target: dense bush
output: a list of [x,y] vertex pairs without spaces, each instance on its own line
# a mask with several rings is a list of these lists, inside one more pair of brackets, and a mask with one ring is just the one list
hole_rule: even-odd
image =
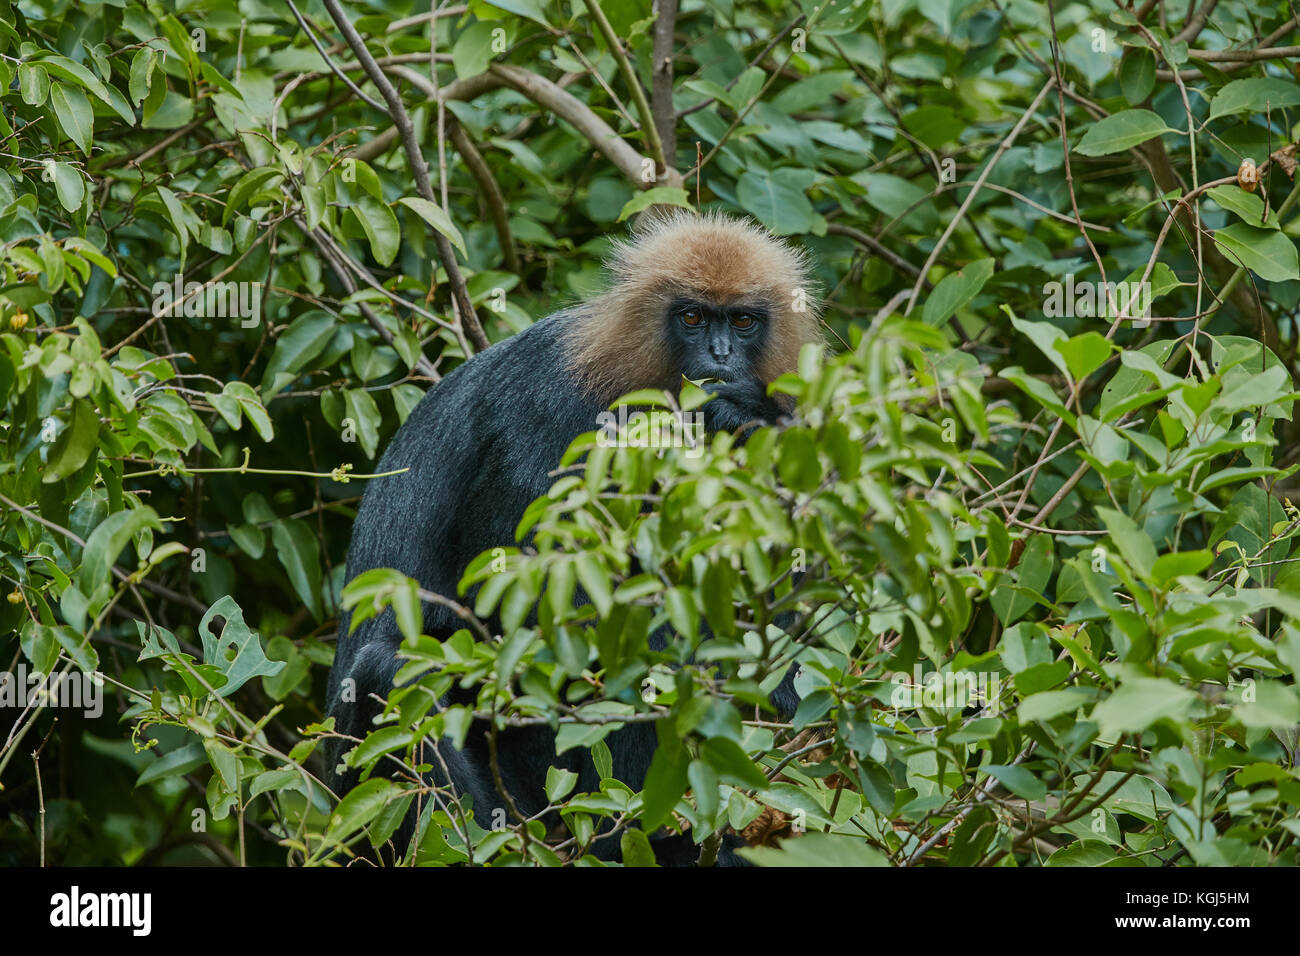
[[[440,9],[410,4],[116,3],[0,2],[0,646],[10,680],[0,687],[0,860],[21,863],[323,863],[387,841],[414,799],[423,807],[414,863],[588,862],[595,840],[619,840],[627,863],[652,861],[645,834],[662,826],[691,832],[708,860],[731,827],[760,864],[1128,865],[1297,863],[1300,636],[1299,517],[1286,484],[1300,460],[1292,380],[1300,341],[1296,198],[1292,8],[1281,2],[1158,4],[929,0],[731,4],[512,0]],[[788,425],[666,448],[583,437],[523,524],[534,544],[486,553],[466,577],[465,629],[444,642],[419,634],[421,590],[396,572],[373,571],[342,589],[350,520],[382,447],[431,384],[482,347],[601,287],[601,254],[652,203],[745,212],[808,250],[826,301],[826,345],[774,386],[798,406]],[[548,816],[478,828],[455,796],[417,783],[432,739],[464,740],[475,714],[494,727],[551,724],[561,750],[589,747],[605,778],[594,794],[554,770]],[[389,718],[345,757],[366,780],[345,797],[324,787],[322,697],[341,605],[357,619],[392,606],[407,640]],[[661,744],[642,792],[611,776],[604,738],[629,721],[654,721]],[[26,692],[33,673],[90,694],[102,679],[102,707]],[[788,722],[764,703],[790,666],[803,702]],[[638,406],[693,412],[705,396],[688,384],[681,393],[635,395]],[[473,705],[438,705],[454,682],[482,686]],[[646,635],[667,622],[677,637],[664,653],[647,650]]]

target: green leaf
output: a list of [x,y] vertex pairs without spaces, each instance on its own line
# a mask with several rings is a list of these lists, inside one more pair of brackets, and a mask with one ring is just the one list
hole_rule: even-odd
[[854,175],[852,180],[865,190],[864,201],[891,219],[900,219],[900,224],[919,232],[926,232],[937,226],[938,220],[933,198],[929,191],[901,177],[885,173],[874,173],[862,172]]
[[1136,573],[1145,578],[1150,574],[1157,557],[1155,544],[1149,536],[1127,515],[1109,508],[1098,508],[1098,513],[1105,524],[1110,536],[1126,562]]
[[239,763],[233,751],[220,741],[213,738],[204,739],[204,748],[209,761],[215,772],[215,776],[221,787],[226,792],[231,792],[235,790],[239,781]]
[[736,194],[739,205],[749,214],[755,217],[775,235],[784,236],[811,232],[817,222],[816,213],[803,188],[789,175],[793,170],[758,170],[750,169],[743,173],[737,183]]
[[1294,80],[1283,80],[1279,78],[1250,78],[1232,81],[1223,86],[1211,101],[1209,118],[1214,119],[1231,114],[1252,112],[1262,114],[1271,109],[1275,111],[1300,104],[1300,88]]
[[[125,100],[116,90],[105,86],[91,71],[81,64],[64,56],[53,55],[44,57],[40,62],[51,75],[76,84],[90,93],[117,112],[124,122],[134,126],[135,117]],[[78,87],[67,87],[75,91]]]
[[1019,705],[1018,712],[1022,723],[1039,720],[1050,720],[1064,713],[1072,713],[1093,699],[1093,694],[1085,688],[1071,687],[1060,690],[1052,690],[1036,693],[1028,697]]
[[1067,339],[1066,333],[1050,322],[1032,322],[1014,317],[1010,320],[1014,328],[1028,336],[1045,356],[1060,370],[1069,373],[1064,354],[1056,347]]
[[246,382],[231,381],[226,383],[221,394],[208,393],[209,400],[233,431],[239,428],[242,414],[253,426],[263,441],[271,441],[274,436],[273,428],[268,414],[258,395]]
[[51,85],[47,72],[38,64],[23,62],[18,65],[18,75],[20,91],[23,102],[34,107],[39,107],[44,104],[49,94]]
[[50,102],[59,125],[65,134],[74,141],[84,154],[89,155],[93,136],[93,112],[87,97],[80,89],[59,83],[53,83],[50,93]]
[[1104,118],[1091,125],[1075,148],[1076,152],[1086,156],[1101,156],[1123,151],[1165,133],[1175,132],[1153,111],[1142,109],[1128,109]]
[[939,149],[951,142],[955,142],[968,126],[968,122],[949,107],[936,105],[923,105],[901,117],[902,125],[920,141],[932,149]]
[[1207,550],[1192,551],[1166,554],[1159,556],[1152,566],[1151,577],[1156,584],[1163,587],[1167,586],[1181,576],[1186,575],[1194,576],[1199,574],[1213,562],[1214,554]]
[[778,848],[754,847],[740,850],[740,855],[758,865],[768,867],[882,867],[890,865],[887,858],[861,838],[821,832],[810,832],[799,836],[782,840]]
[[[829,4],[822,0],[801,0],[801,6],[805,14],[811,18],[815,17],[813,24],[819,35],[832,36],[857,33],[872,11],[874,4],[868,0],[849,0],[836,4]],[[941,18],[941,27],[946,27],[946,32],[950,32],[952,19],[961,13],[959,9],[955,14],[952,7],[946,7]]]
[[129,85],[128,89],[132,103],[137,106],[141,105],[148,96],[150,88],[150,81],[157,58],[157,51],[147,45],[137,50],[132,59],[129,77]]
[[222,393],[235,399],[244,415],[253,426],[263,441],[270,442],[274,437],[273,427],[266,409],[254,389],[245,382],[228,382]]
[[1235,223],[1213,233],[1214,240],[1222,247],[1230,261],[1245,266],[1262,279],[1269,281],[1284,281],[1300,278],[1300,262],[1294,242],[1280,231],[1254,227],[1239,223]]
[[346,756],[347,766],[360,768],[365,767],[384,755],[407,747],[415,738],[415,734],[409,729],[389,725],[371,731],[357,747]]
[[1088,332],[1065,340],[1056,340],[1052,345],[1064,358],[1068,371],[1075,381],[1081,380],[1102,365],[1111,355],[1113,347],[1104,336],[1096,332]]
[[[228,679],[217,691],[218,696],[227,697],[253,677],[277,675],[286,665],[286,661],[270,661],[265,655],[258,634],[246,625],[242,610],[232,597],[227,595],[218,600],[204,615],[199,625],[199,632],[203,645],[205,662],[214,666]],[[212,632],[212,623],[218,615],[225,620],[219,637]]]
[[1121,61],[1119,76],[1121,91],[1129,106],[1134,106],[1146,100],[1153,90],[1156,78],[1156,65],[1154,53],[1150,48],[1139,46],[1126,48]]
[[642,826],[649,831],[653,831],[669,818],[673,809],[684,794],[688,784],[687,770],[691,758],[685,747],[678,740],[665,740],[661,737],[645,779],[643,799]]
[[244,174],[229,191],[222,219],[222,226],[228,225],[231,216],[245,208],[253,197],[270,188],[275,183],[283,179],[283,171],[273,167],[258,167]]
[[796,491],[810,491],[817,487],[821,480],[822,470],[815,438],[811,430],[804,428],[792,428],[781,434],[780,445],[781,452],[778,467],[782,483]]
[[397,201],[414,211],[438,232],[449,240],[462,255],[469,257],[466,248],[462,234],[443,209],[436,204],[419,197],[403,197]]
[[1245,727],[1262,729],[1289,728],[1294,735],[1294,727],[1300,720],[1300,699],[1294,686],[1270,680],[1256,680],[1253,700],[1235,705],[1233,709],[1235,718]]
[[578,774],[553,766],[547,769],[545,791],[548,801],[555,803],[561,801],[572,792],[578,781]]
[[361,573],[346,585],[342,593],[343,607],[352,611],[349,629],[354,630],[363,621],[379,613],[387,606],[393,609],[399,628],[407,639],[414,642],[422,631],[422,610],[417,583],[394,569],[376,568]]
[[608,573],[594,555],[588,552],[578,555],[575,561],[575,568],[578,579],[592,601],[599,615],[603,618],[607,615],[613,606],[612,589]]
[[1186,716],[1198,696],[1187,688],[1168,680],[1140,677],[1126,681],[1109,697],[1094,708],[1092,717],[1100,726],[1103,736],[1112,740],[1122,733],[1139,733],[1158,720],[1167,718],[1177,720]]
[[620,838],[620,846],[622,861],[625,867],[652,867],[657,866],[657,861],[648,837],[644,831],[639,829],[627,829]]
[[1027,800],[1040,801],[1046,798],[1047,792],[1046,784],[1022,766],[1000,765],[989,765],[981,768],[1014,794]]
[[137,788],[168,777],[178,777],[208,763],[207,753],[202,743],[196,740],[159,757],[149,764],[139,775],[135,784]]
[[[1013,624],[1036,606],[1035,597],[1043,593],[1051,576],[1054,565],[1053,549],[1050,535],[1038,534],[1029,539],[1021,560],[1014,571],[1001,574],[989,601],[1005,627]],[[1014,577],[1015,584],[1010,583]]]
[[1043,864],[1050,867],[1101,867],[1119,859],[1115,850],[1100,840],[1082,840],[1057,849]]
[[1235,214],[1248,225],[1259,228],[1274,229],[1281,228],[1275,210],[1270,209],[1266,220],[1264,216],[1264,204],[1259,195],[1247,191],[1236,185],[1222,185],[1208,190],[1206,195],[1225,209]]
[[491,48],[493,30],[499,28],[491,21],[476,21],[465,29],[456,40],[452,49],[453,66],[457,77],[463,79],[479,75],[486,71],[493,55]]
[[617,221],[621,222],[653,205],[665,205],[693,209],[685,189],[676,187],[655,187],[636,194],[624,204]]
[[162,529],[162,524],[152,508],[145,506],[113,513],[103,520],[90,535],[83,550],[82,565],[78,576],[81,592],[92,596],[100,585],[108,581],[111,569],[118,556],[136,534],[145,528]]
[[50,162],[48,168],[52,169],[56,191],[60,204],[69,212],[76,212],[81,206],[85,196],[85,183],[80,173],[71,164]]
[[96,450],[100,429],[100,420],[94,405],[83,399],[78,398],[73,403],[72,420],[59,434],[50,452],[48,462],[42,481],[47,484],[54,483],[70,476],[82,468]]
[[343,840],[351,836],[375,818],[385,807],[389,801],[400,795],[401,789],[389,780],[380,778],[372,778],[358,784],[347,793],[331,815],[327,835],[333,840]]
[[349,207],[359,222],[368,239],[372,254],[377,262],[384,267],[391,265],[396,256],[400,243],[400,230],[395,214],[387,204],[365,193],[353,206]]
[[367,457],[373,459],[376,453],[378,444],[378,430],[383,418],[372,395],[364,389],[348,389],[344,393],[345,416],[354,424],[356,437],[359,441],[363,451]]
[[549,24],[545,16],[545,4],[540,0],[492,0],[487,5],[524,17],[549,28]]
[[286,571],[295,592],[316,619],[320,621],[323,617],[320,603],[321,573],[319,546],[315,532],[310,525],[300,519],[285,519],[272,525],[272,539],[279,561]]
[[1073,428],[1076,423],[1076,416],[1070,411],[1052,388],[1044,382],[1030,376],[1017,366],[1002,370],[1002,377],[1016,385],[1042,407],[1063,419]]
[[700,760],[693,760],[688,768],[688,780],[696,806],[701,816],[706,820],[712,820],[716,815],[720,804],[719,777],[708,764]]
[[156,189],[171,220],[178,239],[180,252],[180,263],[183,268],[185,262],[187,246],[189,237],[188,230],[185,224],[185,212],[175,194],[167,187],[159,185]]
[[335,326],[335,317],[322,310],[311,310],[299,316],[277,337],[275,349],[263,375],[262,386],[264,393],[269,394],[282,388],[308,367],[313,360],[325,350],[332,337]]
[[53,637],[83,673],[92,674],[99,669],[99,655],[91,644],[89,635],[80,633],[67,626],[57,626],[50,628]]
[[969,303],[982,289],[994,273],[994,258],[984,258],[973,262],[946,276],[937,284],[925,302],[922,317],[927,324],[937,326],[945,322],[959,310]]
[[740,787],[757,790],[762,790],[768,786],[767,778],[748,756],[738,743],[726,737],[716,736],[704,741],[700,748],[700,756],[717,774],[721,781]]

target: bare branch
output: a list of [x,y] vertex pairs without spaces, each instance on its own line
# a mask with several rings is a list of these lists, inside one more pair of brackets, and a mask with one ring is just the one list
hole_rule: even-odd
[[665,170],[656,183],[645,183],[642,179],[642,156],[638,153],[586,105],[551,81],[524,68],[509,64],[493,63],[490,72],[518,92],[566,120],[630,181],[639,188],[655,185],[681,188],[683,181],[681,174],[671,168]]
[[[336,0],[323,0],[325,6],[373,84],[381,92],[404,146],[418,194],[427,201],[437,204],[438,200],[432,189],[427,166],[415,135],[414,128],[398,93],[378,64]],[[476,349],[486,349],[489,344],[471,300],[450,241],[434,229],[433,237],[467,336]]]
[[677,150],[676,137],[676,117],[673,100],[673,79],[674,32],[678,9],[678,0],[655,0],[657,15],[653,30],[652,89],[652,105],[654,116],[654,123],[661,141],[665,161],[674,165]]
[[459,122],[453,118],[447,128],[448,136],[480,188],[482,196],[490,211],[506,267],[517,275],[521,273],[521,264],[514,246],[504,197],[489,167]]
[[904,314],[909,316],[915,305],[924,280],[942,250],[978,194],[981,186],[987,179],[1001,158],[1014,142],[1047,93],[1055,84],[1054,77],[1044,84],[1033,100],[991,158],[975,182],[974,186],[933,248],[920,272],[912,290],[912,295]]
[[642,129],[657,170],[660,174],[669,168],[654,116],[637,73],[630,62],[620,40],[597,0],[584,0],[587,9],[595,21],[624,77],[640,117]]
[[288,0],[288,5],[303,31],[331,71],[340,78],[347,87],[358,97],[373,108],[383,111],[384,106],[360,89],[332,59],[293,2]]

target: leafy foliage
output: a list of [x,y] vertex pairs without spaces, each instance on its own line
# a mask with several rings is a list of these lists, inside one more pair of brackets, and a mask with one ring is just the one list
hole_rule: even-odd
[[[1241,865],[1296,864],[1300,513],[1288,498],[1300,448],[1292,413],[1300,299],[1294,110],[1300,91],[1277,42],[1295,27],[1286,3],[1193,4],[1183,23],[1116,6],[1070,2],[690,3],[677,12],[672,71],[653,70],[656,23],[648,1],[469,3],[466,10],[374,2],[344,11],[366,42],[359,60],[323,4],[284,6],[199,0],[175,11],[139,0],[99,5],[0,0],[0,633],[10,680],[0,686],[0,857],[6,861],[326,863],[387,842],[418,797],[422,824],[409,863],[592,863],[598,841],[618,840],[627,864],[654,862],[645,836],[660,826],[691,833],[708,861],[727,828],[743,833],[761,865]],[[523,518],[533,543],[482,555],[455,595],[429,595],[396,571],[373,571],[342,587],[350,520],[378,453],[430,384],[477,350],[476,321],[491,342],[600,287],[599,259],[625,222],[653,204],[741,210],[808,249],[825,292],[828,348],[773,385],[798,404],[790,424],[688,447],[576,440],[553,487]],[[549,815],[480,829],[463,800],[419,783],[432,741],[533,723],[558,729],[557,749],[589,748],[603,779],[591,794],[559,768],[548,777]],[[345,755],[364,781],[347,795],[328,793],[321,759],[323,686],[340,606],[359,619],[391,607],[406,640],[385,721]],[[653,722],[661,744],[643,789],[614,778],[605,738],[632,721]],[[30,674],[102,675],[103,711],[27,692]],[[422,600],[456,601],[467,627],[445,641],[419,633]],[[790,721],[771,713],[765,697],[794,666],[803,703]],[[668,415],[699,409],[702,393],[635,395]],[[473,704],[438,703],[455,683],[481,687]],[[394,83],[399,113],[374,84],[367,57]],[[649,651],[646,636],[666,623],[676,636],[664,652]],[[410,164],[410,143],[431,168],[428,194]]]

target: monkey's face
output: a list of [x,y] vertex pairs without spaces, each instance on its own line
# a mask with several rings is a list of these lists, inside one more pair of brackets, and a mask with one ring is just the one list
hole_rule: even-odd
[[737,382],[753,379],[769,333],[769,310],[760,303],[713,304],[689,297],[673,299],[666,316],[668,339],[683,375],[691,380],[716,379],[726,382]]

